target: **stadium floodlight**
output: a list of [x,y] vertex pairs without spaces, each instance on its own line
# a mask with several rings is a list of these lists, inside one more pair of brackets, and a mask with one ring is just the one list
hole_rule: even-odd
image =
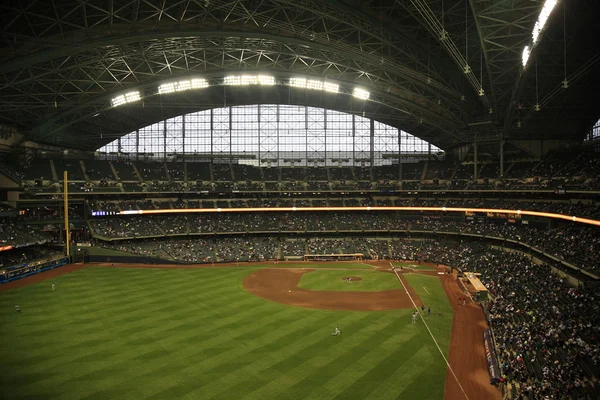
[[132,92],[126,93],[125,96],[126,103],[128,103],[140,100],[141,99],[140,95],[138,91],[134,91]]
[[323,83],[322,81],[314,80],[308,80],[306,86],[307,89],[318,90],[323,90]]
[[257,76],[253,75],[242,75],[241,78],[241,85],[245,85],[258,84],[258,80]]
[[187,80],[181,80],[183,81],[179,81],[176,85],[176,90],[179,91],[183,91],[191,89],[191,81]]
[[239,76],[228,76],[224,78],[224,85],[252,85],[261,84],[270,85],[274,85],[274,78],[269,76],[265,76],[261,75],[262,76],[250,75],[243,75]]
[[360,88],[354,88],[353,92],[353,96],[360,99],[364,100],[368,100],[370,96],[370,92]]
[[265,75],[259,75],[258,78],[258,83],[261,85],[275,85],[275,79],[273,76]]
[[131,92],[125,93],[124,95],[120,95],[115,97],[111,100],[111,103],[113,107],[119,106],[124,104],[133,102],[137,101],[141,99],[140,95],[138,91],[133,91]]
[[160,85],[158,89],[159,94],[164,94],[183,91],[194,89],[204,88],[208,87],[208,82],[204,79],[194,79],[190,80],[183,80],[176,82],[171,82]]
[[111,100],[112,106],[119,106],[126,103],[125,96],[123,95],[121,95],[116,97]]
[[336,93],[340,92],[339,91],[339,85],[334,83],[328,82],[324,82],[323,85],[323,90],[327,92]]
[[241,85],[241,76],[226,76],[224,79],[224,84],[227,85]]
[[191,85],[192,89],[195,89],[206,88],[209,86],[207,81],[204,79],[200,79],[196,78],[198,79],[192,79],[191,81]]
[[292,77],[289,82],[290,86],[302,88],[306,88],[307,84],[307,80],[304,78],[298,78]]
[[529,46],[525,46],[522,53],[522,63],[523,67],[525,67],[529,58],[530,54],[530,51]]
[[546,0],[539,15],[534,27],[532,34],[534,44],[538,41],[539,35],[543,29],[552,11],[557,4],[557,0]]
[[167,83],[159,86],[158,90],[160,95],[161,94],[171,93],[175,92],[175,83]]

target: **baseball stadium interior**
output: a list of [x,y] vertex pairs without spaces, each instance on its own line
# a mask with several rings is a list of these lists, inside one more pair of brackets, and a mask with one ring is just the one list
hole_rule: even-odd
[[[579,0],[411,0],[390,1],[320,0],[63,1],[43,2],[10,0],[0,5],[2,61],[0,72],[0,288],[74,264],[195,266],[254,265],[278,262],[403,261],[446,266],[458,282],[469,271],[475,272],[489,295],[472,297],[491,332],[493,360],[488,370],[499,399],[600,399],[600,60],[598,2]],[[455,377],[464,396],[443,398],[485,399],[462,390],[461,377]]]

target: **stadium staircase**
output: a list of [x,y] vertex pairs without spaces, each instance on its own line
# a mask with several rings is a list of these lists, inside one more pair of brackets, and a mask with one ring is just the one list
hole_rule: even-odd
[[172,181],[169,170],[166,163],[162,163],[162,164],[164,168],[167,180],[167,181],[172,182]]
[[[568,175],[576,176],[578,171],[569,171],[572,166],[578,164],[583,157],[584,159],[584,153],[581,153],[576,157],[560,169],[556,171],[555,172],[552,176],[570,176]],[[564,171],[568,171],[568,173],[562,172]]]
[[530,176],[535,176],[535,172],[539,167],[543,165],[544,161],[545,160],[541,160],[529,171],[528,171],[527,175]]
[[423,181],[424,181],[426,176],[429,164],[429,160],[425,161],[423,169],[421,175],[420,180]]
[[514,162],[510,164],[504,171],[504,176],[507,176],[508,172],[515,166],[516,162]]
[[137,177],[140,182],[143,182],[143,178],[136,165],[132,161],[131,165],[133,169],[134,173]]
[[478,178],[481,178],[483,175],[483,173],[486,168],[489,164],[487,163],[479,163],[478,170]]
[[121,180],[117,172],[117,171],[112,162],[109,161],[109,165],[113,173],[116,180],[119,181]]
[[85,181],[88,182],[90,181],[90,179],[87,173],[86,166],[85,168],[84,160],[79,160],[80,166],[82,170]]
[[230,170],[232,181],[232,182],[236,182],[237,180],[235,172],[235,167],[234,169],[231,165],[231,161],[229,164]]
[[56,169],[53,160],[49,160],[52,174],[53,180],[54,182],[58,181],[58,179]]
[[457,173],[461,165],[460,163],[456,165],[452,172],[451,177],[450,175],[450,180],[452,181]]

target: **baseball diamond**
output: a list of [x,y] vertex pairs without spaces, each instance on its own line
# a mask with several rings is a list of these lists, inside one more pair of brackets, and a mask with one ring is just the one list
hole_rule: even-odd
[[600,400],[600,32],[600,0],[4,0],[0,6],[0,399],[387,400]]
[[[2,398],[48,397],[109,398],[160,398],[172,396],[191,398],[367,398],[388,399],[402,397],[460,399],[466,395],[470,398],[500,398],[500,392],[489,384],[482,343],[478,340],[484,315],[476,306],[456,307],[454,300],[461,292],[456,281],[446,274],[407,272],[401,276],[418,306],[426,303],[436,310],[435,315],[426,320],[461,384],[445,372],[447,368],[423,325],[409,326],[410,314],[415,310],[387,262],[368,262],[373,271],[365,271],[360,282],[370,281],[375,286],[395,285],[396,289],[377,291],[336,291],[336,286],[342,286],[343,262],[331,269],[314,269],[309,263],[272,269],[272,264],[220,265],[216,267],[118,264],[113,269],[103,265],[81,265],[45,272],[0,286],[1,333],[7,344],[0,351],[3,367]],[[329,291],[298,288],[303,275],[325,274],[317,285]],[[16,302],[22,305],[22,314],[8,313],[7,306]],[[338,325],[342,334],[332,339],[329,332]],[[48,290],[51,281],[56,283],[57,292]],[[420,277],[428,281],[414,284],[412,280]]]

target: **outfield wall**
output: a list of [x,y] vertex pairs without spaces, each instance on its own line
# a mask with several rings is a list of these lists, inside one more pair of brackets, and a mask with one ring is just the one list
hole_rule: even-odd
[[148,257],[131,255],[133,256],[117,256],[113,255],[109,256],[105,255],[91,255],[86,257],[85,262],[110,264],[111,263],[121,263],[144,264],[171,264],[178,265],[183,263],[177,261],[171,260]]

